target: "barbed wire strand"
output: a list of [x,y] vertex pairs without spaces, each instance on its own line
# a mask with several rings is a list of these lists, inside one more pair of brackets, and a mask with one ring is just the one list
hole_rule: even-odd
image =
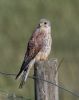
[[[74,96],[75,96],[79,98],[79,94],[77,94],[74,92],[68,89],[67,89],[64,87],[60,85],[56,84],[55,83],[48,80],[46,80],[42,78],[34,76],[28,76],[28,78],[34,79],[38,79],[42,81],[46,82],[59,88],[73,95]],[[15,77],[17,75],[15,74],[2,72],[0,70],[0,74],[6,76],[10,76]]]

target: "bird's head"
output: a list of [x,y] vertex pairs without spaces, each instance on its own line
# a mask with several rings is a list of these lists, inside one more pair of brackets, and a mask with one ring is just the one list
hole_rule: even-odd
[[46,19],[41,19],[38,25],[41,31],[47,31],[49,34],[51,31],[51,25],[50,21],[49,21]]

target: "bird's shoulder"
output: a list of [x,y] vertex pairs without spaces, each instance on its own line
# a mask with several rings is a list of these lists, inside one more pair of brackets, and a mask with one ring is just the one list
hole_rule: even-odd
[[25,56],[33,55],[34,54],[38,52],[39,52],[39,51],[42,47],[43,42],[44,34],[39,31],[40,30],[35,30],[35,33],[34,31],[28,42],[27,49]]

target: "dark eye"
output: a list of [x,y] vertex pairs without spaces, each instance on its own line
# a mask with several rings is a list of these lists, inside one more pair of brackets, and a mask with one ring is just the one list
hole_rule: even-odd
[[44,22],[45,26],[47,23],[48,22]]

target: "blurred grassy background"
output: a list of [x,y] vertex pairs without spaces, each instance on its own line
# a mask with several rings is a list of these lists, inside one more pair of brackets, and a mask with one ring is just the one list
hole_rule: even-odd
[[[59,84],[61,84],[65,86],[67,88],[77,93],[79,93],[79,77],[78,79],[79,73],[79,0],[0,0],[0,71],[8,72],[13,73],[17,73],[22,63],[26,48],[27,42],[33,30],[37,24],[41,17],[42,18],[46,18],[50,20],[52,24],[53,48],[51,53],[53,58],[54,57],[56,58],[60,61],[64,56],[64,61],[62,64],[60,69],[59,70]],[[14,81],[16,80],[12,78],[8,78],[1,76],[0,77],[0,89],[7,92],[11,94],[14,93],[17,95],[20,95],[31,99],[29,100],[34,100],[34,93],[33,84],[33,80],[29,79],[25,87],[21,90],[18,89],[18,87],[19,81]],[[68,93],[61,90],[60,91],[60,100],[79,100],[79,98],[76,97],[71,95]],[[6,100],[1,91],[0,93],[0,100]]]

